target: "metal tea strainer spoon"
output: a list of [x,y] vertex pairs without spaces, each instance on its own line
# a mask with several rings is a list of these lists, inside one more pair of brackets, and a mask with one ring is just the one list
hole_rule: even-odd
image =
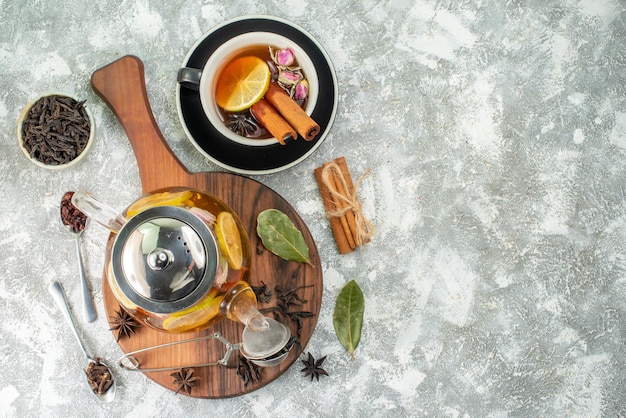
[[83,353],[90,362],[89,366],[86,372],[88,380],[94,394],[103,402],[108,403],[114,399],[116,392],[116,384],[115,379],[111,372],[110,368],[97,357],[94,359],[88,353],[79,335],[72,317],[66,297],[61,284],[57,282],[54,282],[49,285],[49,291],[61,311],[65,317]]
[[[192,368],[211,366],[221,366],[228,367],[229,360],[234,351],[239,350],[244,357],[261,367],[269,367],[278,365],[286,359],[295,341],[291,336],[290,330],[283,324],[271,318],[265,317],[267,325],[264,329],[255,331],[246,326],[242,335],[242,343],[232,343],[217,332],[209,335],[152,346],[127,353],[119,359],[119,366],[130,371],[150,372],[174,370],[185,367]],[[215,339],[221,342],[226,348],[223,357],[212,362],[195,364],[166,366],[147,368],[142,367],[136,355],[142,353],[161,349],[175,345],[190,343],[210,339]]]

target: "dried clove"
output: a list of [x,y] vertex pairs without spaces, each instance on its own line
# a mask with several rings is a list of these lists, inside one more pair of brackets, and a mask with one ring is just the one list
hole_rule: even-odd
[[251,285],[250,286],[255,294],[256,297],[258,302],[265,303],[269,303],[271,299],[272,295],[272,291],[268,289],[268,286],[262,281],[261,280],[261,285],[257,286]]
[[296,305],[300,306],[306,303],[307,301],[299,296],[297,293],[298,290],[313,286],[312,284],[307,286],[302,286],[289,290],[283,290],[280,286],[276,286],[277,297],[279,301],[278,304],[283,305],[286,310],[289,306]]
[[105,364],[101,363],[101,358],[98,357],[89,363],[88,367],[85,371],[87,378],[89,384],[94,393],[103,394],[110,388],[113,383],[113,379],[110,370]]
[[300,339],[303,326],[303,319],[314,316],[313,312],[301,310],[291,310],[293,306],[302,307],[307,301],[298,295],[297,291],[308,287],[312,287],[314,285],[302,286],[287,290],[277,285],[275,288],[277,298],[277,302],[276,306],[259,310],[263,313],[273,313],[275,318],[275,319],[288,318],[296,323],[296,336],[298,340]]

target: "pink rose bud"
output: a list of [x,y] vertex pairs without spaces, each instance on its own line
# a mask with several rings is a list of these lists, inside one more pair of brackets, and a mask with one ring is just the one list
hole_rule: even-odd
[[300,74],[290,71],[286,70],[281,72],[280,73],[278,79],[279,83],[283,83],[286,85],[294,85],[299,82],[302,78]]
[[278,65],[285,66],[289,66],[293,64],[295,60],[295,53],[293,49],[289,47],[286,48],[281,50],[276,54],[276,58]]
[[303,100],[307,98],[308,94],[308,83],[306,80],[302,80],[296,85],[295,89],[294,98],[297,100]]

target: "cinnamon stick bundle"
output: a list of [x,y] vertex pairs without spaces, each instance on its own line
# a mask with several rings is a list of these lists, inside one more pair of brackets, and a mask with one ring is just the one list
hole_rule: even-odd
[[286,92],[274,83],[270,83],[270,87],[265,94],[265,98],[282,116],[304,139],[308,141],[312,140],[320,131],[320,127]]
[[251,107],[251,113],[265,128],[270,134],[276,138],[281,145],[285,145],[285,140],[291,137],[295,139],[297,138],[297,133],[293,128],[265,99],[261,99]]
[[356,196],[357,189],[364,176],[358,179],[356,187],[353,183],[345,158],[341,157],[326,163],[314,170],[315,177],[328,215],[335,240],[340,254],[344,254],[353,251],[358,247],[370,242],[374,232],[374,226],[362,215],[360,202]]

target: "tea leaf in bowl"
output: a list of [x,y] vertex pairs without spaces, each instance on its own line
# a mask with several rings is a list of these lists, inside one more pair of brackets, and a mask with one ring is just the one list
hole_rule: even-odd
[[296,261],[310,264],[309,250],[301,232],[296,227],[286,214],[276,209],[268,209],[261,212],[257,217],[257,233],[263,243],[264,247],[276,255],[286,260],[292,261]]

